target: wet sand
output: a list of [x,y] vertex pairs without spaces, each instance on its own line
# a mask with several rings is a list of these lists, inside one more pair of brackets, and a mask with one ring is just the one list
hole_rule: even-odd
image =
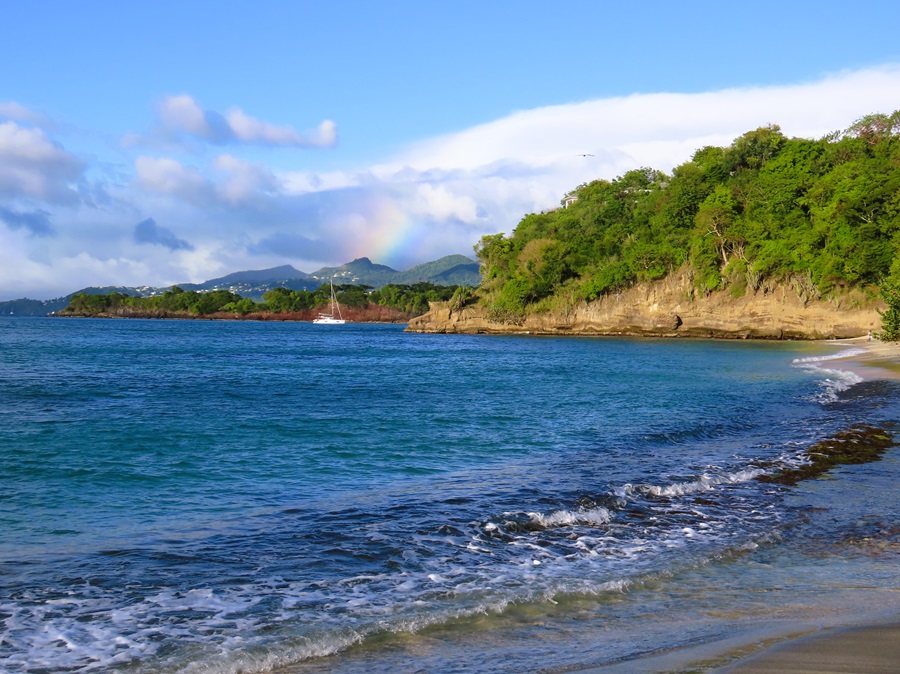
[[900,672],[900,624],[827,630],[820,634],[790,640],[724,668],[716,670],[722,674],[826,674],[833,673],[883,674]]

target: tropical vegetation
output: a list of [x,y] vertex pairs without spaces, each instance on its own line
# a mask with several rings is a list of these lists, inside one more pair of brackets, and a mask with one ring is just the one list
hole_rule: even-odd
[[[295,314],[325,307],[330,301],[330,285],[324,284],[314,291],[296,290],[279,287],[265,293],[263,302],[256,302],[227,290],[193,291],[174,286],[160,295],[140,297],[118,292],[103,294],[78,293],[72,297],[68,306],[60,313],[64,315],[96,316],[101,315],[136,315],[195,316],[230,315],[236,317],[266,314]],[[427,311],[429,302],[450,300],[458,290],[458,286],[441,286],[422,282],[410,285],[389,284],[375,291],[368,285],[342,284],[334,286],[337,299],[341,306],[363,309],[372,306],[392,308],[411,317]]]
[[893,264],[900,246],[900,111],[864,117],[847,129],[818,140],[785,137],[777,125],[765,126],[744,134],[727,147],[704,147],[668,175],[652,168],[637,168],[611,181],[599,180],[580,185],[573,193],[578,199],[566,208],[526,215],[511,234],[484,236],[475,248],[484,278],[478,295],[495,321],[520,322],[526,313],[552,310],[563,301],[591,300],[641,282],[655,281],[681,269],[690,275],[696,294],[726,290],[737,296],[787,284],[805,301],[831,296],[852,288],[862,288],[876,297],[880,288],[888,307],[884,337],[900,338],[900,264]]

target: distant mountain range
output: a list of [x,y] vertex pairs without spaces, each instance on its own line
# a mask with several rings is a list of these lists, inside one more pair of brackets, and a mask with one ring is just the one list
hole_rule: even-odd
[[[478,262],[462,255],[451,255],[401,271],[375,263],[364,257],[337,267],[325,267],[309,275],[289,265],[278,266],[269,269],[241,271],[198,284],[186,283],[176,285],[185,290],[205,291],[225,289],[260,302],[264,293],[279,286],[295,290],[314,290],[333,277],[335,283],[366,285],[378,288],[390,284],[410,284],[425,282],[441,285],[461,285],[476,286],[481,282]],[[42,316],[59,311],[67,306],[71,297],[77,293],[104,294],[115,292],[138,296],[152,296],[165,292],[169,287],[164,288],[147,286],[135,287],[109,286],[84,288],[63,297],[47,300],[20,299],[0,302],[0,315],[21,315]]]

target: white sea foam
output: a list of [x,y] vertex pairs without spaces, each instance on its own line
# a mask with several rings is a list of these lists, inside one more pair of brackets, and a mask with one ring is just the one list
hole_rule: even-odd
[[622,498],[636,493],[658,497],[673,497],[713,491],[720,485],[735,484],[747,482],[765,473],[764,469],[749,468],[731,473],[717,474],[704,474],[695,480],[676,483],[667,485],[629,484],[622,485],[616,489],[616,494]]
[[[46,658],[46,665],[84,672],[103,671],[116,666],[129,666],[137,673],[163,670],[228,674],[270,671],[309,659],[340,652],[380,631],[414,632],[431,625],[473,615],[502,612],[509,605],[532,601],[554,601],[559,594],[597,595],[623,589],[665,566],[658,553],[665,549],[677,550],[679,560],[693,541],[706,537],[693,519],[649,533],[641,528],[630,535],[608,534],[607,527],[590,532],[594,537],[570,538],[565,527],[608,525],[614,515],[603,506],[588,509],[525,513],[533,527],[505,542],[494,539],[492,548],[483,539],[460,560],[434,559],[413,572],[355,575],[320,583],[286,583],[275,578],[233,587],[225,591],[203,588],[154,592],[129,606],[105,606],[110,597],[102,594],[45,607],[57,617],[24,607],[7,622],[9,640],[18,652]],[[274,600],[282,607],[261,624],[253,616],[258,602]],[[29,672],[36,660],[11,663],[14,671]],[[178,649],[163,656],[157,645],[177,643]],[[740,473],[715,478],[722,482],[739,480]],[[80,619],[89,614],[94,619],[88,623]],[[310,613],[310,604],[320,608]]]
[[865,354],[867,350],[859,348],[850,348],[831,354],[816,356],[812,356],[800,358],[795,358],[792,362],[795,364],[801,364],[816,363],[849,358]]
[[543,528],[559,527],[577,525],[591,525],[596,526],[607,524],[612,518],[610,511],[602,507],[577,511],[561,510],[553,512],[548,515],[531,511],[528,514],[533,524]]
[[866,353],[866,349],[850,348],[833,354],[793,359],[793,363],[795,367],[811,371],[821,378],[819,384],[821,390],[813,396],[814,400],[823,403],[837,402],[840,398],[839,394],[862,382],[863,378],[851,371],[831,368],[822,367],[821,363],[855,357]]
[[848,371],[815,367],[817,374],[824,377],[820,382],[821,391],[814,397],[817,401],[826,403],[838,401],[840,393],[849,389],[853,386],[862,382],[863,378],[855,373]]

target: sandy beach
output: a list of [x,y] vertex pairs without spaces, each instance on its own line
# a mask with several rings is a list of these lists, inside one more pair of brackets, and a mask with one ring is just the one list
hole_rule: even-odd
[[855,372],[865,379],[882,379],[886,378],[895,379],[900,378],[900,343],[886,343],[873,338],[870,342],[867,337],[861,337],[851,339],[822,342],[826,345],[853,349],[854,355],[832,361],[834,364],[841,363],[840,368]]
[[751,656],[732,665],[716,671],[726,674],[814,674],[842,673],[873,674],[884,674],[897,672],[900,667],[900,625],[894,624],[830,630],[814,635],[789,640],[772,647],[758,655]]

